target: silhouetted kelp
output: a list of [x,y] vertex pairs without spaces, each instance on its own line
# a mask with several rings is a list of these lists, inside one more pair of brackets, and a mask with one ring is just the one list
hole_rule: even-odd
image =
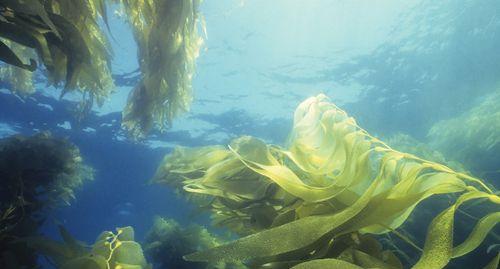
[[428,137],[428,141],[435,147],[446,153],[449,156],[465,164],[473,171],[481,174],[487,177],[500,179],[500,171],[498,165],[498,161],[500,157],[500,89],[497,90],[485,96],[477,105],[455,117],[438,122],[429,130]]
[[[500,220],[500,214],[497,210],[500,198],[482,181],[465,173],[455,171],[444,165],[422,159],[412,154],[396,151],[358,126],[355,120],[332,104],[323,94],[306,100],[296,109],[293,128],[287,148],[266,144],[258,139],[246,136],[233,140],[227,148],[216,146],[189,149],[179,148],[165,158],[152,181],[185,190],[192,199],[211,211],[214,223],[246,236],[225,245],[187,255],[186,259],[192,261],[223,262],[245,262],[253,268],[324,268],[349,262],[351,267],[403,268],[396,255],[402,250],[398,247],[384,251],[371,239],[365,243],[360,239],[371,234],[396,236],[419,252],[419,257],[413,268],[443,268],[454,258],[463,256],[477,248],[489,232]],[[403,228],[417,205],[433,196],[446,200],[443,212],[435,214],[427,230],[427,236],[422,247],[412,241]],[[455,212],[464,212],[458,207],[473,200],[492,203],[493,209],[478,221],[469,235],[460,245],[453,245]]]
[[41,133],[30,137],[16,136],[0,139],[0,268],[19,268],[24,265],[28,268],[36,268],[36,254],[18,239],[36,235],[40,226],[44,221],[46,212],[51,209],[62,204],[69,204],[71,200],[75,198],[74,193],[75,189],[79,187],[87,180],[92,179],[92,169],[83,164],[78,148],[66,140],[54,138],[47,133]]
[[90,110],[94,101],[100,106],[110,94],[113,88],[110,66],[111,52],[107,38],[98,24],[102,18],[108,27],[106,3],[117,3],[126,13],[126,19],[133,30],[139,49],[139,64],[142,75],[139,82],[133,91],[123,112],[123,126],[134,137],[144,136],[155,126],[162,130],[179,114],[189,109],[192,100],[191,81],[194,71],[194,66],[202,41],[197,32],[199,0],[145,1],[111,0],[60,0],[48,1],[34,0],[30,1],[11,0],[0,3],[0,60],[10,65],[1,67],[0,76],[4,80],[10,81],[10,90],[22,95],[30,94],[34,91],[31,79],[32,72],[37,68],[36,54],[47,71],[48,83],[56,85],[65,84],[61,96],[70,91],[79,91],[83,97],[80,106],[82,113]]

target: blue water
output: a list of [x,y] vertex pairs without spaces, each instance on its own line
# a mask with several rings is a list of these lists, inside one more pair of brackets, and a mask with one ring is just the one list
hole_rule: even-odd
[[[208,35],[197,62],[197,71],[193,81],[194,101],[191,111],[174,121],[172,129],[164,133],[154,131],[143,141],[130,141],[120,127],[121,111],[128,93],[138,80],[136,56],[132,52],[136,49],[130,31],[119,18],[112,17],[110,27],[115,38],[112,43],[115,54],[113,69],[117,91],[103,107],[98,107],[80,123],[72,112],[76,104],[72,96],[59,100],[59,89],[47,88],[41,75],[36,82],[37,93],[23,99],[10,93],[7,84],[0,82],[0,136],[18,133],[28,135],[48,129],[56,137],[65,137],[79,147],[85,162],[96,170],[95,180],[86,184],[77,193],[72,205],[58,209],[46,221],[42,232],[57,239],[56,222],[61,223],[80,240],[91,243],[101,231],[129,225],[133,226],[139,242],[151,226],[153,216],[158,215],[174,218],[185,224],[193,222],[209,225],[208,216],[192,214],[194,207],[167,187],[148,184],[163,157],[176,146],[198,146],[227,143],[239,135],[252,135],[276,144],[283,144],[291,127],[294,108],[305,98],[323,92],[357,120],[358,124],[377,136],[388,137],[397,133],[405,133],[425,142],[430,128],[440,120],[456,117],[479,103],[484,96],[498,90],[500,79],[500,1],[452,0],[371,1],[283,0],[231,0],[213,1],[205,0],[200,11],[205,17]],[[488,155],[481,163],[499,169],[499,152]],[[494,172],[486,177],[492,185],[499,187],[500,174]],[[486,255],[478,254],[479,263],[485,264]],[[480,164],[475,172],[482,173]]]

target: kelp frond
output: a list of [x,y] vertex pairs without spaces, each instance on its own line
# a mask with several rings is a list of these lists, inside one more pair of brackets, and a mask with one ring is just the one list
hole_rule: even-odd
[[[1,27],[0,36],[23,47],[33,49],[46,69],[49,82],[56,85],[64,84],[63,94],[68,91],[77,90],[88,93],[91,98],[96,98],[98,102],[102,102],[104,97],[107,97],[113,85],[109,68],[110,53],[106,38],[99,29],[98,22],[99,17],[103,15],[101,7],[97,4],[102,1],[78,0],[80,1],[60,0],[47,2],[36,0],[24,1],[11,0],[0,3]],[[10,63],[33,72],[36,67],[36,63],[30,54],[13,50],[3,47],[0,60]],[[22,57],[28,57],[35,65],[15,64],[15,62],[23,63]],[[24,79],[28,80],[27,75]]]
[[[4,65],[0,67],[0,80],[8,83],[10,87],[11,91],[22,96],[30,94],[35,91],[33,84],[32,77],[33,72],[17,65]],[[35,58],[35,54],[33,50],[19,45],[19,44],[6,40],[0,40],[0,41],[19,57],[21,62],[28,62],[34,58]]]
[[152,269],[151,265],[147,264],[140,244],[134,241],[134,231],[132,227],[116,228],[116,232],[106,231],[98,237],[93,245],[89,247],[73,238],[61,225],[59,228],[63,242],[59,242],[43,237],[37,237],[21,239],[26,242],[34,249],[51,260],[57,268],[66,269],[106,269],[117,268]]
[[[33,91],[28,73],[34,71],[38,66],[32,51],[36,52],[39,60],[45,66],[49,83],[57,86],[64,85],[61,96],[70,91],[81,91],[85,108],[91,106],[95,100],[100,106],[110,94],[113,87],[110,68],[111,52],[106,36],[98,25],[101,18],[109,29],[105,0],[56,0],[52,1],[32,0],[28,1],[10,0],[0,3],[0,60],[12,66],[1,74],[13,84],[12,90],[26,94]],[[201,0],[140,0],[136,1],[122,0],[109,0],[121,5],[127,16],[127,20],[133,31],[138,47],[138,57],[142,78],[130,94],[127,104],[123,111],[122,126],[135,138],[142,137],[155,127],[164,130],[171,125],[173,119],[189,109],[192,99],[192,89],[191,82],[202,41],[197,31],[198,26],[204,26],[197,10]]]
[[48,133],[41,133],[30,137],[16,136],[0,139],[0,258],[0,268],[36,268],[36,254],[22,242],[18,242],[17,238],[29,237],[37,234],[44,221],[44,217],[49,210],[57,206],[71,203],[75,198],[75,191],[88,180],[92,179],[93,170],[84,164],[78,148],[67,140],[55,138]]
[[138,44],[138,55],[139,63],[143,78],[130,94],[128,102],[123,112],[123,127],[129,131],[132,136],[137,137],[143,136],[155,126],[163,130],[171,124],[173,118],[189,109],[192,99],[191,81],[194,74],[195,63],[202,41],[197,31],[199,17],[198,10],[200,0],[175,0],[165,1],[143,0],[139,1],[125,0],[119,0],[123,5],[129,24],[132,26],[135,38]]
[[500,142],[500,135],[498,131],[500,128],[500,89],[484,97],[480,103],[457,117],[441,121],[435,124],[429,131],[428,136],[430,143],[436,148],[455,159],[466,163],[477,170],[482,171],[497,170],[498,166],[494,163],[484,162],[485,158],[489,158],[495,160],[499,158]]
[[223,263],[208,265],[201,263],[195,264],[185,261],[182,257],[192,252],[217,246],[227,241],[216,235],[211,233],[205,228],[199,225],[193,224],[183,226],[173,219],[156,216],[154,220],[153,226],[147,234],[145,239],[144,250],[146,254],[157,267],[162,268],[191,269],[200,269],[231,268],[235,269],[240,268],[247,268],[240,265],[231,265],[230,267]]
[[[456,194],[460,197],[431,221],[421,257],[413,268],[442,268],[453,258],[466,254],[476,248],[498,221],[498,212],[489,213],[478,221],[471,235],[457,247],[453,243],[453,224],[456,212],[460,205],[475,200],[485,200],[495,205],[500,204],[500,198],[495,194],[480,180],[462,172],[457,172],[444,165],[393,149],[358,126],[355,120],[333,104],[323,94],[306,100],[296,109],[293,128],[287,148],[269,145],[255,138],[245,137],[234,140],[226,150],[220,147],[209,147],[187,150],[178,148],[160,167],[153,181],[179,186],[193,195],[200,194],[213,197],[209,206],[215,222],[226,226],[243,235],[249,235],[231,243],[185,256],[187,260],[217,262],[244,261],[262,266],[269,262],[293,264],[326,258],[340,259],[362,267],[401,268],[393,260],[361,250],[352,252],[352,248],[346,247],[336,252],[321,251],[333,240],[333,247],[343,236],[355,234],[387,234],[402,226],[420,202],[438,194]],[[339,255],[349,249],[349,255]]]

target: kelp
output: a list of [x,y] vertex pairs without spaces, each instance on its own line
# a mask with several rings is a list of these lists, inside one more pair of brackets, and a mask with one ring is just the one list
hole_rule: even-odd
[[80,187],[87,181],[93,179],[93,170],[88,166],[84,164],[78,148],[67,140],[55,138],[48,132],[43,132],[30,137],[26,137],[18,135],[6,138],[0,140],[0,169],[2,176],[2,185],[0,188],[2,195],[2,201],[5,199],[14,199],[14,196],[21,195],[26,202],[31,203],[43,202],[44,205],[51,207],[63,204],[69,204],[74,197],[74,191]]
[[[60,15],[56,22],[63,18],[67,21],[62,24],[64,30],[61,34],[63,38],[61,45],[57,48],[52,49],[51,53],[61,60],[53,63],[56,67],[50,74],[49,79],[56,84],[64,81],[66,84],[61,95],[73,89],[77,89],[84,94],[85,101],[90,102],[96,101],[98,105],[102,105],[105,100],[110,94],[114,86],[111,76],[110,64],[112,56],[112,52],[106,36],[102,31],[99,25],[99,19],[103,18],[107,26],[106,7],[103,0],[87,0],[83,1],[64,0],[51,1],[51,12]],[[67,39],[70,39],[73,43],[65,41],[63,33],[67,33]],[[63,54],[70,55],[64,59]],[[66,68],[61,67],[66,64]]]
[[[30,53],[34,50],[45,67],[50,83],[56,85],[64,84],[64,89],[62,95],[68,91],[77,90],[83,92],[85,101],[92,102],[95,97],[100,103],[108,96],[113,84],[109,68],[110,53],[106,38],[100,30],[98,24],[98,18],[105,15],[101,7],[103,1],[87,0],[71,1],[67,0],[47,1],[32,0],[28,1],[8,0],[0,4],[1,25],[0,36],[28,49],[27,53],[12,51],[7,44],[2,42],[2,48],[1,60],[5,62],[33,72],[37,66],[36,62]],[[28,56],[31,64],[24,64],[21,58]],[[29,80],[28,75],[24,79]]]
[[0,80],[8,83],[12,92],[22,95],[30,94],[35,91],[33,84],[32,77],[32,72],[22,67],[17,67],[23,62],[27,62],[34,57],[33,51],[27,48],[14,43],[7,40],[2,40],[3,44],[9,47],[17,56],[15,57],[24,57],[20,64],[4,66],[0,66]]
[[129,23],[132,27],[135,38],[138,44],[138,56],[140,69],[142,73],[142,79],[130,94],[127,104],[123,112],[122,126],[129,131],[132,136],[137,137],[143,136],[155,126],[162,130],[171,124],[173,118],[188,110],[192,100],[192,91],[191,80],[194,73],[195,63],[202,41],[197,31],[199,17],[198,8],[201,0],[175,0],[165,1],[143,0],[139,1],[125,0],[119,0],[123,5]]
[[192,261],[222,262],[237,261],[267,268],[287,268],[305,262],[319,264],[338,261],[314,261],[321,259],[339,259],[364,268],[402,268],[393,259],[385,260],[379,255],[364,251],[346,256],[341,253],[327,251],[330,245],[335,248],[342,245],[342,238],[358,234],[363,236],[393,233],[412,245],[417,246],[398,231],[419,203],[433,196],[440,195],[446,199],[458,197],[451,206],[435,217],[429,226],[427,236],[422,253],[414,268],[443,268],[453,258],[464,255],[476,248],[484,239],[487,233],[498,223],[497,212],[489,213],[478,222],[470,236],[458,246],[453,245],[453,225],[455,213],[461,204],[477,199],[498,206],[500,198],[482,181],[463,172],[457,172],[444,165],[423,159],[411,154],[397,151],[359,127],[354,119],[330,102],[325,95],[308,98],[298,106],[294,116],[294,123],[287,148],[267,144],[253,137],[242,137],[232,141],[227,149],[215,146],[193,149],[176,149],[172,155],[167,155],[152,181],[182,188],[189,193],[211,198],[203,206],[210,209],[216,222],[246,236],[225,245],[187,255],[186,259]]
[[[499,157],[498,153],[500,148],[500,133],[499,135],[500,125],[500,90],[498,90],[488,95],[484,96],[478,104],[459,116],[436,123],[428,132],[429,144],[457,160],[469,164],[475,171],[486,172],[491,172],[498,169],[497,163],[491,163],[487,160],[495,160]],[[500,172],[496,171],[496,175]]]
[[173,219],[164,218],[156,216],[152,227],[146,236],[144,247],[144,251],[156,268],[171,268],[182,269],[187,268],[191,269],[202,268],[218,268],[222,269],[237,268],[247,268],[240,265],[231,265],[223,263],[208,265],[204,263],[194,263],[183,260],[183,256],[196,251],[211,248],[222,244],[225,240],[211,233],[205,228],[199,225],[191,224],[184,227]]
[[[57,86],[65,84],[61,96],[70,91],[78,91],[82,93],[82,112],[88,111],[96,100],[100,106],[110,94],[113,87],[110,68],[111,52],[107,38],[99,25],[100,18],[108,26],[106,0],[32,0],[28,1],[10,0],[0,3],[0,37],[10,42],[0,41],[0,60],[12,66],[13,70],[22,69],[32,72],[39,66],[32,54],[36,52],[39,60],[45,67],[49,83]],[[195,63],[202,41],[197,32],[199,18],[198,7],[201,0],[168,0],[142,0],[138,1],[120,0],[110,0],[111,3],[119,3],[127,15],[126,19],[132,28],[138,47],[139,64],[142,75],[140,81],[132,91],[123,112],[122,126],[135,138],[143,137],[153,128],[166,129],[175,117],[189,109],[192,99],[192,90],[191,81],[194,74]],[[15,77],[18,73],[9,72],[2,76],[14,83],[13,90],[27,94],[31,93],[32,89],[20,85],[29,85],[29,75]],[[25,47],[26,52],[15,48],[19,46]]]
[[36,262],[36,255],[22,242],[15,240],[19,238],[36,235],[40,226],[44,223],[44,217],[48,211],[59,205],[68,204],[75,198],[75,190],[80,187],[88,180],[92,179],[93,170],[84,164],[78,148],[66,140],[54,138],[49,133],[41,133],[31,137],[17,136],[6,138],[0,140],[0,255],[0,268],[20,268],[13,265],[25,266],[32,269]]
[[63,242],[56,241],[43,237],[35,237],[22,239],[40,254],[50,259],[55,266],[60,269],[109,269],[113,268],[132,269],[151,269],[144,256],[141,245],[134,240],[134,231],[132,227],[116,228],[116,232],[106,231],[100,234],[92,246],[87,246],[73,238],[61,225],[59,228]]
[[448,158],[441,152],[437,150],[433,149],[429,143],[425,143],[418,140],[409,135],[401,133],[397,133],[387,138],[386,143],[388,145],[392,148],[397,150],[401,152],[409,153],[413,155],[417,156],[423,159],[442,164],[444,164],[449,167],[456,171],[461,172],[467,171],[463,164]]

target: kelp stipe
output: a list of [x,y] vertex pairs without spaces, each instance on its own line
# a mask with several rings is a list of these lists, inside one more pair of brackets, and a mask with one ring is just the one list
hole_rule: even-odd
[[[268,144],[254,138],[244,137],[234,140],[226,150],[220,147],[207,147],[199,149],[178,149],[161,165],[153,181],[181,187],[193,196],[199,194],[213,198],[207,203],[215,222],[247,236],[225,245],[185,256],[187,260],[212,262],[241,261],[268,268],[265,264],[287,264],[288,268],[295,264],[327,258],[340,259],[362,267],[399,268],[395,263],[376,255],[361,251],[364,259],[347,259],[341,254],[349,248],[334,252],[324,251],[332,241],[334,248],[343,236],[357,234],[402,234],[397,231],[421,201],[439,194],[460,194],[459,198],[450,207],[434,218],[429,227],[422,254],[414,268],[442,268],[454,257],[464,255],[477,247],[492,227],[498,223],[498,212],[489,213],[478,222],[470,236],[458,246],[453,246],[453,223],[456,211],[460,205],[472,200],[484,200],[497,205],[500,199],[480,180],[461,172],[457,172],[444,165],[422,159],[411,154],[396,151],[358,126],[353,118],[330,102],[324,95],[308,98],[295,111],[294,124],[287,149]],[[330,261],[318,261],[313,264],[323,264]]]
[[132,227],[116,228],[116,232],[106,231],[100,235],[92,246],[87,246],[74,238],[60,225],[59,230],[64,242],[54,241],[50,239],[42,237],[27,238],[21,240],[25,241],[40,254],[45,256],[50,259],[57,268],[66,269],[152,269],[151,265],[147,264],[140,244],[134,241],[134,231]]

